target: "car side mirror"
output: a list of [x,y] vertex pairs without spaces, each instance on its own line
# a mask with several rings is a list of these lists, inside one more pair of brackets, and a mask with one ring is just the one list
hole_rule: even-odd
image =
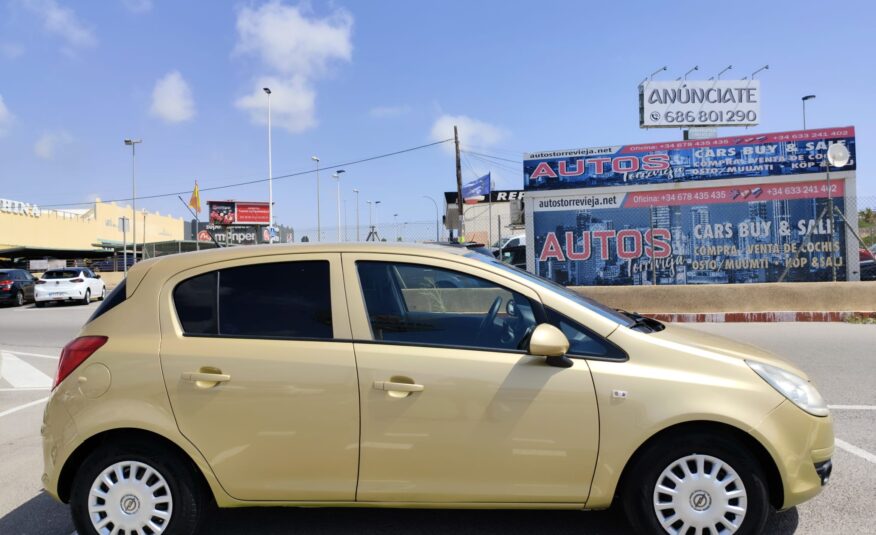
[[542,323],[537,326],[530,336],[528,354],[536,356],[544,356],[548,365],[565,368],[571,367],[573,363],[566,355],[569,348],[569,342],[566,336],[556,327],[550,324]]
[[96,279],[100,279],[101,277],[101,275],[97,274],[95,274],[94,277]]

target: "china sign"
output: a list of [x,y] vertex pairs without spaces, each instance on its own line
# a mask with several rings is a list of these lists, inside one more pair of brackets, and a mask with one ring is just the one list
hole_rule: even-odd
[[644,128],[657,127],[736,126],[752,126],[758,124],[760,119],[760,82],[756,80],[732,80],[694,81],[681,80],[677,81],[645,81],[639,88],[640,126]]
[[812,173],[823,173],[827,149],[833,143],[845,144],[851,155],[850,163],[842,170],[855,170],[855,127],[841,127],[757,135],[747,135],[698,140],[588,148],[530,153],[524,156],[524,187],[526,191],[536,190],[674,183],[715,179],[762,177],[768,180],[779,180],[783,176]]
[[270,212],[269,207],[269,203],[265,202],[212,201],[207,201],[210,225],[232,225],[236,224],[251,225],[268,225]]

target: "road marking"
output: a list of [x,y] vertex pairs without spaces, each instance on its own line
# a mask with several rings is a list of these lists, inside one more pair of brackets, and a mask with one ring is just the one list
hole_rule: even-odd
[[10,353],[16,355],[20,355],[36,357],[58,360],[60,356],[54,355],[56,356],[43,354],[17,351],[8,351],[7,349],[6,353]]
[[828,405],[828,408],[832,410],[876,410],[876,405]]
[[5,411],[0,412],[0,418],[7,416],[14,413],[28,408],[45,402],[50,398],[46,397],[41,399],[40,399],[9,409]]
[[840,448],[846,451],[864,459],[876,465],[876,455],[869,452],[858,447],[848,443],[840,439],[835,438],[835,445]]
[[52,378],[33,366],[12,354],[4,351],[0,351],[0,379],[6,380],[13,388],[47,388],[51,386],[52,382]]

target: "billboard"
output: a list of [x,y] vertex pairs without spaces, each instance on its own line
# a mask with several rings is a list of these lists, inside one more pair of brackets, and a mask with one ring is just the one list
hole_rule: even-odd
[[529,191],[536,190],[638,185],[643,184],[665,184],[716,179],[759,177],[767,181],[776,181],[791,175],[823,173],[827,149],[830,144],[841,143],[849,149],[851,156],[849,164],[843,170],[854,170],[856,166],[855,128],[845,127],[786,132],[758,135],[752,134],[710,139],[599,147],[529,153],[524,156],[524,190]]
[[237,224],[246,225],[268,225],[270,213],[269,203],[265,202],[212,201],[207,201],[210,225],[233,225]]
[[[827,217],[827,182],[779,183],[766,186],[728,186],[670,191],[634,191],[586,197],[608,200],[584,208],[570,208],[551,198],[535,198],[534,245],[536,273],[567,285],[627,285],[786,282],[831,280],[833,267],[837,267],[838,281],[845,278],[845,232],[840,219]],[[830,186],[836,208],[843,210],[844,180],[832,180]]]
[[736,126],[752,126],[758,124],[760,117],[760,82],[756,80],[716,80],[700,81],[679,80],[675,81],[645,81],[639,87],[640,128],[661,127]]
[[[846,228],[840,213],[854,226],[855,162],[854,127],[836,128],[691,141],[684,141],[531,154],[526,161],[527,267],[534,272],[566,285],[661,285],[822,281],[856,279],[859,267],[853,228]],[[615,158],[637,158],[642,165],[656,161],[648,157],[663,156],[667,168],[654,173],[620,172],[613,169]],[[848,166],[831,170],[829,183],[822,164],[830,144],[844,144],[852,155]]]

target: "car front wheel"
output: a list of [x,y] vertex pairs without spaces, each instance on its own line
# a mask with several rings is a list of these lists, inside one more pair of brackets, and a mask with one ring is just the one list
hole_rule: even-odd
[[754,534],[761,533],[769,515],[770,507],[763,469],[750,453],[727,437],[707,434],[696,434],[692,436],[677,437],[657,444],[646,451],[635,463],[625,482],[624,503],[628,517],[637,532],[679,534],[695,533],[726,534]]
[[16,295],[15,302],[15,306],[20,307],[24,305],[25,301],[24,297],[23,292],[19,291]]
[[191,467],[172,453],[131,444],[127,446],[100,448],[88,457],[75,477],[70,503],[74,524],[79,534],[111,534],[115,533],[165,535],[197,533],[206,501]]
[[91,301],[91,296],[90,289],[87,289],[84,296],[82,302],[81,300],[81,304],[86,305],[88,305]]

